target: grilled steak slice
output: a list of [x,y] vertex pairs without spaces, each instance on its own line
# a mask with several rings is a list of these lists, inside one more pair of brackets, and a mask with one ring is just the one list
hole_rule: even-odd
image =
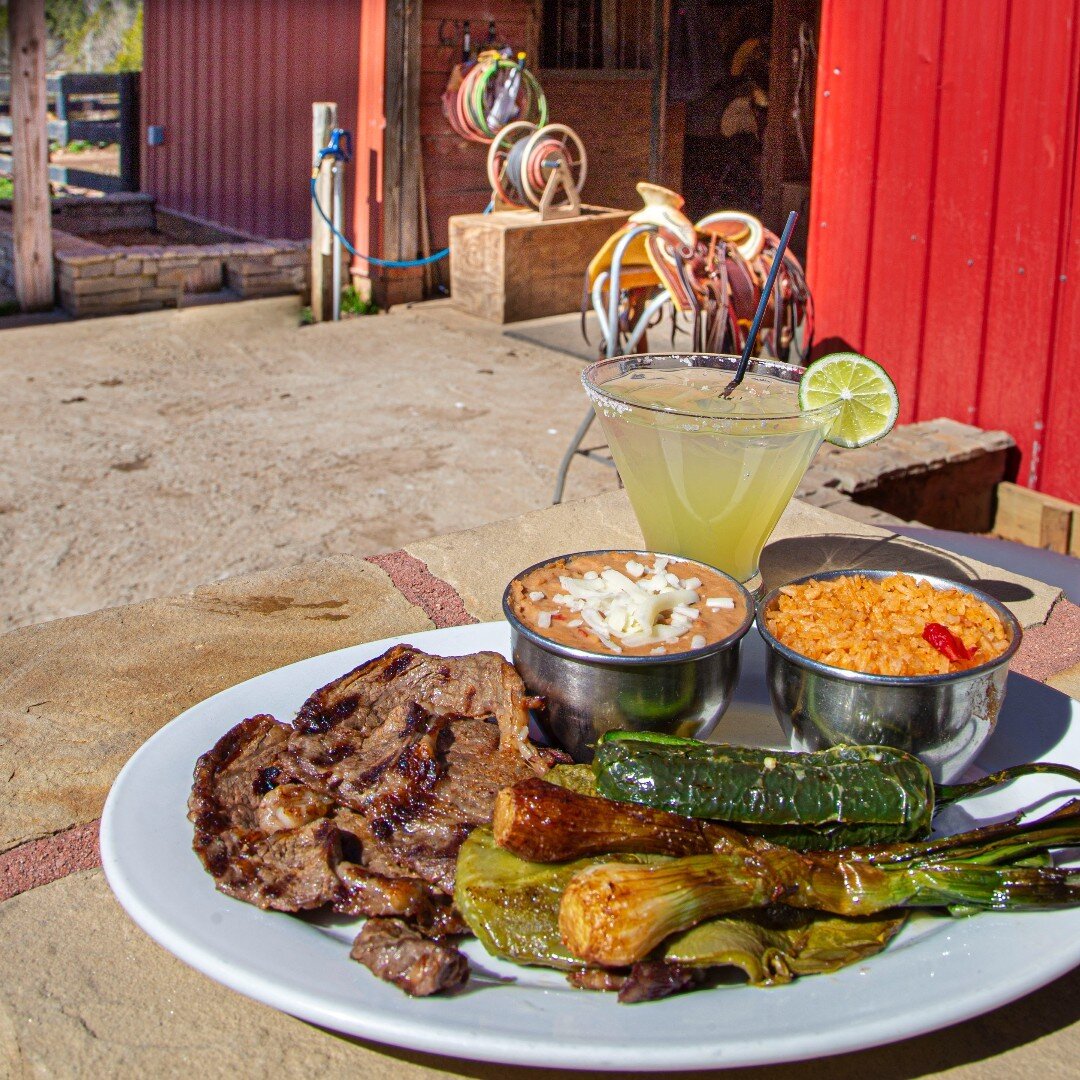
[[457,850],[473,827],[489,822],[498,788],[547,770],[548,759],[528,741],[524,688],[514,669],[497,653],[481,653],[459,658],[433,657],[408,646],[398,646],[315,693],[301,709],[289,745],[292,771],[308,785],[339,804],[334,821],[359,841],[362,866],[383,876],[419,878],[452,895]]
[[[311,736],[342,727],[366,735],[382,726],[388,714],[417,702],[428,713],[475,718],[493,717],[499,726],[501,749],[508,752],[514,748],[522,759],[530,763],[540,755],[528,739],[527,698],[519,675],[498,653],[482,652],[455,658],[434,657],[408,645],[398,645],[317,691],[301,707],[294,725],[298,731]],[[321,748],[331,750],[338,742],[331,737]]]
[[365,925],[355,940],[350,954],[353,959],[366,966],[378,977],[391,982],[412,996],[425,996],[442,991],[452,991],[464,985],[470,975],[467,958],[454,947],[427,939],[397,918],[371,918]]
[[[324,816],[330,807],[328,800],[295,784],[285,752],[290,729],[264,714],[243,721],[228,732],[197,762],[188,816],[195,826],[194,849],[221,891],[265,909],[296,911],[320,906],[338,897],[343,889],[334,869],[341,857],[339,829]],[[289,794],[284,800],[278,792],[283,787]]]
[[377,917],[394,916],[407,919],[423,936],[436,938],[454,934],[468,933],[468,926],[454,907],[452,898],[417,878],[388,878],[347,862],[338,865],[337,873],[344,886],[344,894],[334,902],[334,911],[345,915]]

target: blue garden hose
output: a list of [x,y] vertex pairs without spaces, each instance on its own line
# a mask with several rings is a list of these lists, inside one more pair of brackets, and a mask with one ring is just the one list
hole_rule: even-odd
[[331,231],[352,255],[374,266],[394,268],[408,268],[428,265],[440,260],[449,254],[449,247],[445,248],[427,257],[407,260],[385,260],[358,252],[335,226],[320,204],[317,193],[317,182],[324,161],[328,158],[343,162],[350,161],[352,154],[351,136],[347,130],[334,128],[327,146],[318,151],[310,180],[310,190],[314,206]]
[[427,257],[408,260],[385,260],[358,252],[340,232],[336,229],[319,202],[316,189],[317,175],[310,180],[311,194],[315,208],[331,230],[338,238],[346,249],[354,256],[374,266],[396,268],[407,268],[428,265],[440,260],[449,254],[449,246]]

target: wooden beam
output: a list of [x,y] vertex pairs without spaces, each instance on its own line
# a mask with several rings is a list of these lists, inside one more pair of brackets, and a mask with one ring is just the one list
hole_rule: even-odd
[[385,106],[383,234],[386,256],[395,259],[415,258],[419,245],[419,158],[420,150],[419,127],[420,33],[421,0],[392,0],[388,9],[386,40],[386,102]]
[[14,192],[12,209],[14,237],[14,273],[16,298],[22,311],[48,310],[54,306],[54,292],[46,105],[45,42],[44,0],[9,0],[9,37],[11,68],[12,161]]
[[650,130],[649,163],[649,181],[660,184],[672,181],[677,187],[681,178],[669,178],[665,176],[665,156],[667,140],[667,109],[669,50],[669,32],[671,0],[653,0],[652,9],[653,29],[653,45],[652,54],[653,76],[652,112]]
[[[329,320],[332,314],[332,235],[329,227],[312,202],[311,212],[312,228],[311,251],[311,306],[313,321],[318,322]],[[312,147],[314,161],[319,151],[329,143],[333,128],[337,126],[337,104],[328,102],[314,102],[313,109]],[[319,204],[327,215],[332,214],[332,179],[330,165],[326,163],[320,172],[316,187]]]

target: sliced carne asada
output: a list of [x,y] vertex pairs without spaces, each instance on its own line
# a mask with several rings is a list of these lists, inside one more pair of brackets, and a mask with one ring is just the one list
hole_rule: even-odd
[[330,807],[313,792],[299,827],[265,830],[264,800],[268,798],[281,805],[273,794],[279,783],[292,781],[285,751],[290,729],[264,714],[241,722],[223,736],[196,764],[188,817],[195,825],[194,849],[221,891],[265,909],[295,911],[319,907],[337,898],[342,889],[334,868],[341,857],[339,829],[323,816],[311,816],[311,807]]
[[425,938],[398,918],[371,918],[365,925],[355,940],[350,954],[353,959],[366,966],[378,977],[393,983],[412,996],[427,996],[434,993],[458,989],[468,980],[469,966],[466,957],[454,947]]
[[261,907],[294,912],[329,905],[339,914],[372,917],[355,944],[352,956],[411,993],[422,995],[461,985],[468,978],[468,964],[457,950],[433,940],[468,929],[452,902],[458,848],[475,826],[490,823],[497,790],[525,778],[542,774],[562,755],[535,747],[528,739],[528,699],[516,671],[497,653],[481,653],[455,659],[430,656],[409,646],[397,646],[312,694],[290,728],[263,714],[239,723],[198,760],[188,814],[195,826],[195,850],[223,892]]
[[490,821],[495,796],[500,787],[546,771],[549,760],[528,741],[524,688],[514,669],[497,653],[480,653],[458,658],[433,657],[408,646],[398,646],[316,692],[301,709],[289,745],[292,771],[311,787],[340,804],[336,818],[344,829],[359,839],[363,867],[387,877],[417,877],[451,895],[457,851],[472,828]]

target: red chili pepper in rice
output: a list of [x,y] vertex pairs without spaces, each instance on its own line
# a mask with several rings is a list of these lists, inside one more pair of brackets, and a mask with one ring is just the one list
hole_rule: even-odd
[[924,628],[922,636],[928,643],[952,662],[967,661],[974,656],[975,650],[968,650],[963,641],[943,624],[930,622]]

